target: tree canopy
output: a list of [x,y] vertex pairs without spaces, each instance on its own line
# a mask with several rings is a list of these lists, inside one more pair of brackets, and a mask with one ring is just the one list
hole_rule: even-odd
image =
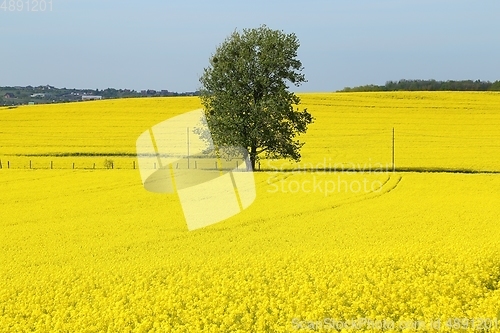
[[297,51],[300,44],[295,34],[287,34],[279,30],[272,30],[264,25],[254,29],[245,29],[241,32],[235,31],[219,46],[209,60],[210,65],[205,69],[200,79],[201,86],[200,97],[214,144],[221,147],[239,146],[245,148],[253,170],[262,153],[268,158],[282,158],[300,161],[300,148],[304,145],[295,137],[305,132],[314,119],[307,109],[299,110],[300,98],[288,89],[290,83],[297,86],[306,81],[301,61],[297,59]]

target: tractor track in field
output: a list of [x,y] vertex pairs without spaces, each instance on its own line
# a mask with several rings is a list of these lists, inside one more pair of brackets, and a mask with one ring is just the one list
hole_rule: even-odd
[[[385,181],[383,181],[379,187],[371,191],[358,195],[351,196],[351,197],[336,201],[330,201],[326,203],[321,208],[317,207],[313,209],[308,209],[303,211],[290,213],[282,216],[287,217],[302,215],[306,215],[325,211],[339,208],[339,207],[360,202],[377,198],[381,197],[395,190],[400,184],[403,178],[403,176],[391,173],[390,173]],[[268,185],[286,179],[292,175],[292,173],[284,173],[277,175],[271,182],[267,181]]]
[[348,198],[337,203],[332,206],[331,209],[334,209],[344,205],[351,204],[380,197],[389,193],[396,189],[400,183],[403,177],[399,176],[394,177],[390,175],[387,180],[378,189],[374,190],[362,195],[353,197],[352,198]]

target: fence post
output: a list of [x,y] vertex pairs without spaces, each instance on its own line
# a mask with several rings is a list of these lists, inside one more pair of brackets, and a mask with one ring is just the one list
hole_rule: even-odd
[[133,168],[135,171],[135,161],[133,161]]
[[29,168],[32,169],[32,162],[30,159]]
[[53,169],[53,161],[51,161],[50,164],[50,169]]
[[114,162],[111,162],[111,169],[114,169]]
[[10,166],[10,161],[7,161],[7,167],[9,170]]
[[2,163],[0,159],[0,169],[2,169]]
[[156,163],[154,163],[154,168],[156,171]]
[[73,161],[72,165],[72,169],[75,169],[75,163]]
[[197,168],[197,162],[195,159],[194,164],[196,170]]
[[95,169],[95,163],[93,163],[93,169]]

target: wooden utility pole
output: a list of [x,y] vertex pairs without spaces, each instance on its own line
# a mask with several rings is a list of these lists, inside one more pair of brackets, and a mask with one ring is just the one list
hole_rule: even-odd
[[394,173],[395,169],[395,130],[393,126],[392,137],[392,170]]
[[190,164],[189,157],[190,154],[189,149],[189,126],[187,129],[187,163],[188,169],[190,168]]

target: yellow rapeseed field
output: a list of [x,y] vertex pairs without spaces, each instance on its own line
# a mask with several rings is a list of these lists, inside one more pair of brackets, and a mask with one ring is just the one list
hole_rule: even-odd
[[[153,194],[143,189],[138,169],[133,169],[135,141],[140,134],[156,123],[201,106],[197,98],[133,99],[0,109],[0,190],[0,332],[352,332],[464,332],[483,331],[500,332],[500,204],[500,175],[495,173],[405,172],[405,168],[420,171],[500,171],[500,109],[500,94],[488,93],[392,93],[303,94],[302,102],[317,119],[306,135],[302,162],[261,161],[262,172],[255,173],[257,196],[255,202],[240,214],[211,226],[188,233],[178,197],[174,194]],[[395,127],[396,172],[391,172],[392,132]],[[104,159],[114,160],[114,170],[104,168]],[[343,168],[359,172],[339,172]]]

